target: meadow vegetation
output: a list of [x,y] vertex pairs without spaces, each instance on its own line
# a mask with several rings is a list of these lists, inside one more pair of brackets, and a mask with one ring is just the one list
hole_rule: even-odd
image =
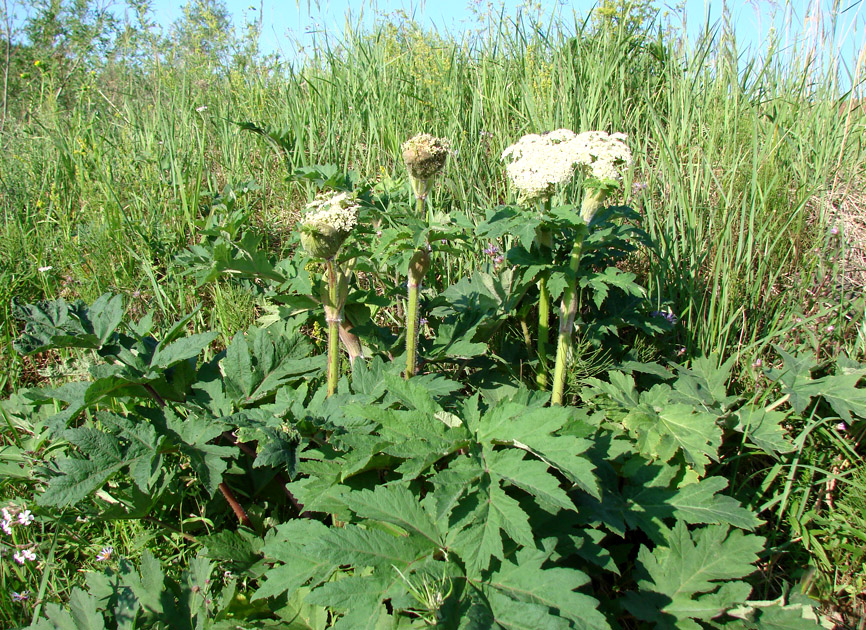
[[[170,33],[158,31],[147,3],[130,1],[123,21],[93,1],[35,4],[17,32],[6,19],[0,165],[0,553],[0,626],[58,628],[852,628],[866,621],[866,463],[866,317],[865,111],[857,105],[864,59],[833,66],[806,42],[743,51],[725,20],[689,43],[648,3],[607,2],[590,16],[545,15],[538,10],[478,13],[476,27],[458,35],[430,30],[399,13],[319,39],[291,60],[258,52],[258,22],[237,30],[218,0],[192,0]],[[502,152],[525,136],[564,129],[625,134],[631,160],[617,160],[621,176],[598,182],[586,169],[530,201],[510,184]],[[414,171],[411,139],[425,132],[442,152],[436,170]],[[601,188],[603,203],[586,212],[586,200]]]

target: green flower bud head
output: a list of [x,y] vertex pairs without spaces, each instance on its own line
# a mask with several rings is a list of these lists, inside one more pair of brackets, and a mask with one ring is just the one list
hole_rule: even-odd
[[581,216],[586,224],[590,224],[596,212],[601,209],[608,194],[608,190],[605,186],[598,188],[592,188],[585,191],[585,195],[582,201],[581,208]]
[[402,153],[403,159],[409,173],[414,193],[418,197],[426,197],[432,178],[443,169],[450,149],[449,143],[446,139],[438,138],[426,133],[422,133],[411,138],[402,145]]
[[299,223],[301,244],[310,257],[328,259],[334,258],[356,224],[358,207],[354,198],[347,193],[331,191],[319,195],[307,205]]
[[426,248],[423,248],[416,251],[411,258],[409,265],[409,275],[410,279],[415,285],[419,285],[423,279],[430,266],[431,261],[430,256]]

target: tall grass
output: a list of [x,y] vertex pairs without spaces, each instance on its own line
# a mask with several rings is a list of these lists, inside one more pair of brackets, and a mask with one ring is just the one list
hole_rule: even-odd
[[[769,343],[804,344],[866,356],[862,287],[838,282],[832,262],[839,251],[828,249],[828,230],[847,217],[827,214],[828,202],[864,180],[863,109],[838,115],[846,98],[833,73],[802,52],[771,47],[749,58],[738,52],[734,36],[723,25],[711,27],[695,44],[675,40],[658,25],[636,32],[559,16],[549,21],[500,15],[480,34],[458,36],[428,31],[409,21],[390,21],[368,31],[356,26],[323,41],[303,60],[287,63],[265,58],[243,68],[159,63],[108,67],[96,73],[68,107],[55,98],[61,78],[45,73],[28,98],[26,116],[6,120],[0,156],[0,388],[6,393],[47,379],[39,363],[23,362],[10,348],[18,331],[10,316],[10,301],[61,297],[91,300],[105,291],[125,294],[132,315],[154,309],[157,321],[169,321],[205,301],[195,325],[220,329],[225,340],[250,322],[257,298],[242,284],[219,285],[202,292],[171,264],[174,255],[196,240],[197,225],[226,186],[238,192],[237,203],[278,248],[306,193],[285,182],[286,167],[333,163],[369,178],[401,177],[400,144],[422,130],[450,139],[455,152],[432,194],[434,207],[480,220],[486,211],[510,200],[499,154],[520,135],[563,127],[626,132],[636,158],[621,201],[637,208],[658,249],[639,253],[630,263],[651,291],[651,300],[674,311],[680,321],[664,353],[739,355],[743,380],[756,357],[772,360]],[[770,469],[769,483],[785,481],[763,506],[802,524],[811,498],[828,476],[796,485],[798,464]],[[820,439],[800,444],[809,467],[827,472],[839,453],[853,461],[849,448],[821,427],[810,427]],[[256,136],[238,131],[240,121],[252,121],[281,133],[289,152],[275,154]],[[459,278],[473,262],[469,256],[441,276]],[[852,61],[852,76],[860,77],[860,59]]]
[[[834,77],[774,48],[745,62],[731,33],[715,28],[689,49],[651,28],[638,33],[594,28],[584,21],[501,18],[484,36],[458,38],[424,30],[410,21],[386,23],[372,31],[351,28],[341,37],[329,38],[302,63],[263,61],[242,73],[237,69],[114,68],[81,93],[74,109],[65,112],[51,95],[55,78],[47,76],[30,118],[9,125],[2,157],[2,245],[3,305],[11,297],[94,296],[109,289],[143,296],[168,318],[199,300],[189,283],[169,271],[172,255],[195,238],[195,221],[208,212],[209,200],[227,185],[253,181],[262,189],[245,199],[265,224],[283,219],[304,200],[283,183],[283,164],[254,137],[239,134],[234,122],[252,120],[284,133],[292,166],[332,162],[370,177],[399,174],[398,147],[407,136],[422,130],[450,138],[456,152],[443,183],[457,211],[476,219],[508,198],[498,154],[519,135],[561,127],[626,131],[636,151],[634,179],[648,187],[636,202],[661,250],[650,256],[645,275],[658,303],[668,303],[682,322],[679,342],[691,353],[757,352],[765,343],[789,332],[810,288],[826,223],[817,203],[821,195],[848,182],[863,168],[862,117],[839,125],[840,92]],[[6,311],[1,325],[7,339],[13,330]],[[6,352],[5,372],[20,369]]]

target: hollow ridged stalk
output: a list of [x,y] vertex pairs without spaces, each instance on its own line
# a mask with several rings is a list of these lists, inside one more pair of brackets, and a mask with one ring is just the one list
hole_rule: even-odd
[[[559,330],[553,380],[552,398],[551,402],[555,405],[561,405],[564,395],[568,357],[573,344],[573,332],[574,324],[579,307],[579,293],[577,287],[577,277],[584,239],[583,234],[575,239],[570,257],[569,265],[573,279],[566,287],[561,304]],[[589,191],[582,202],[581,215],[586,224],[590,223],[595,213],[601,206],[606,195],[604,190]]]
[[[560,320],[553,380],[552,399],[552,404],[561,406],[564,393],[568,355],[572,347],[574,323],[578,309],[578,292],[575,280],[566,287],[561,307]],[[571,254],[569,268],[576,274],[578,268],[582,250],[583,239],[582,237],[575,241]]]
[[327,396],[333,395],[336,391],[339,378],[340,364],[340,336],[339,329],[342,318],[341,310],[338,305],[338,295],[337,276],[333,258],[327,261],[328,281],[328,302],[325,306],[325,311],[328,328],[328,354],[327,377]]
[[[539,279],[538,284],[539,293],[537,354],[538,362],[538,367],[536,375],[536,381],[539,389],[544,390],[548,388],[548,363],[547,348],[549,336],[550,296],[547,287],[549,272],[544,271]],[[542,251],[552,251],[553,245],[553,237],[551,231],[547,229],[539,229],[537,233],[537,240]]]
[[426,250],[417,250],[410,261],[408,275],[407,335],[406,340],[406,348],[407,360],[404,378],[408,379],[415,374],[417,363],[417,350],[419,331],[419,296],[421,284],[430,264],[430,256]]
[[[407,332],[406,341],[406,367],[404,378],[408,379],[415,375],[417,364],[417,350],[420,318],[419,309],[419,302],[420,288],[430,263],[429,252],[422,250],[417,250],[410,261],[407,277],[407,313],[406,328]],[[425,218],[425,206],[429,181],[417,181],[413,178],[413,191],[416,196],[416,217]]]

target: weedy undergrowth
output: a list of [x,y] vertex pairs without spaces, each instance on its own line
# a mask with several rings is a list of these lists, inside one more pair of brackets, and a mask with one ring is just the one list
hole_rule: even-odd
[[[574,397],[556,401],[497,352],[516,341],[499,330],[519,318],[541,271],[566,295],[576,286],[589,298],[579,317],[601,344],[633,320],[611,305],[643,298],[642,289],[612,263],[642,240],[626,207],[595,208],[590,218],[570,204],[531,214],[514,205],[493,210],[477,231],[486,238],[516,235],[505,256],[513,265],[475,274],[443,289],[431,302],[432,338],[419,346],[423,369],[407,380],[400,354],[407,342],[381,324],[391,296],[402,295],[403,264],[420,245],[445,239],[430,222],[415,232],[398,228],[405,197],[322,166],[294,173],[338,193],[319,200],[350,198],[356,226],[326,252],[306,244],[314,258],[271,259],[251,231],[212,231],[178,260],[203,283],[226,273],[258,280],[280,315],[236,335],[218,355],[208,350],[217,333],[188,334],[192,313],[159,335],[150,316],[128,321],[120,297],[105,295],[90,305],[62,300],[13,307],[25,326],[15,348],[26,354],[67,347],[91,356],[90,377],[55,388],[23,390],[8,414],[41,418],[52,449],[33,473],[41,485],[36,514],[48,524],[58,510],[107,521],[148,519],[192,483],[210,498],[209,515],[228,504],[237,522],[213,533],[183,531],[200,551],[187,573],[171,577],[146,553],[139,569],[124,558],[71,594],[68,609],[38,602],[33,621],[40,628],[158,627],[457,628],[819,628],[809,603],[788,586],[771,601],[755,599],[749,579],[770,554],[758,514],[729,493],[726,466],[747,451],[784,463],[798,452],[785,427],[824,404],[857,427],[866,413],[858,383],[866,367],[844,363],[838,375],[813,378],[809,364],[787,357],[785,369],[766,371],[781,395],[769,404],[729,394],[732,363],[709,358],[681,366],[622,361],[618,369],[574,385]],[[334,370],[332,344],[318,355],[304,330],[323,305],[336,304],[332,280],[317,271],[338,258],[354,261],[339,290],[346,316],[334,332],[353,357],[348,372]],[[573,253],[570,263],[555,265],[532,246],[542,221],[555,230],[552,252]],[[299,238],[321,237],[323,223],[307,222]],[[634,321],[648,334],[659,331],[634,307]],[[214,562],[233,571],[233,579],[215,581]],[[737,492],[753,506],[762,495],[739,487]],[[468,240],[472,227],[448,228]]]

